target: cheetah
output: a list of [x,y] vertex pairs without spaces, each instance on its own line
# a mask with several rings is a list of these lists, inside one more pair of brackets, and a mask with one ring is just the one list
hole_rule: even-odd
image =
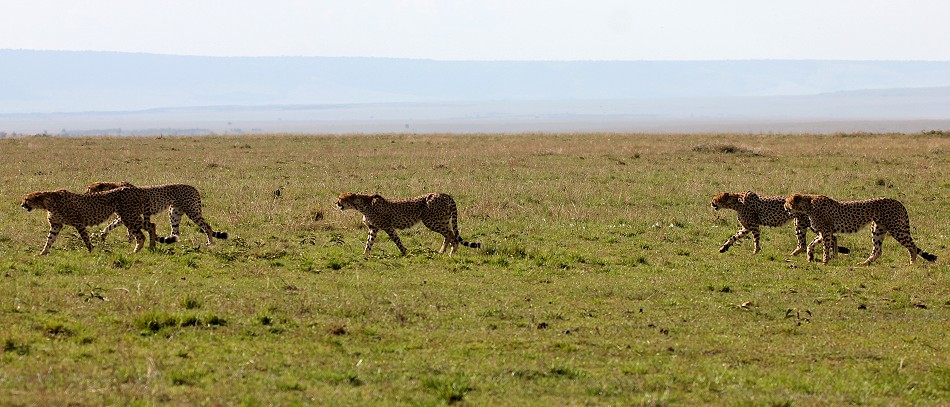
[[144,244],[145,237],[141,229],[145,228],[149,232],[151,248],[155,246],[155,224],[150,222],[149,217],[145,210],[146,200],[142,191],[133,187],[124,187],[113,190],[89,194],[78,194],[65,190],[33,192],[24,196],[21,206],[27,210],[42,209],[48,211],[47,217],[50,227],[46,243],[39,256],[48,254],[59,233],[66,224],[76,228],[90,253],[93,248],[86,226],[95,226],[105,221],[114,213],[118,213],[134,238],[136,243],[133,253],[140,251]]
[[905,207],[897,200],[889,198],[879,198],[856,201],[837,201],[829,197],[820,195],[794,194],[785,199],[784,208],[790,212],[808,216],[813,227],[818,234],[817,238],[808,245],[807,250],[808,261],[813,261],[813,247],[823,241],[823,264],[827,264],[829,258],[834,255],[834,232],[853,233],[858,231],[868,224],[872,224],[872,238],[873,248],[869,257],[859,265],[869,265],[881,255],[881,246],[886,232],[892,236],[910,252],[910,264],[914,263],[918,254],[926,260],[936,262],[937,256],[924,251],[915,245],[910,233],[909,218]]
[[[723,192],[713,197],[710,204],[713,209],[718,211],[720,208],[736,210],[737,214],[737,219],[740,225],[737,233],[729,238],[720,248],[720,253],[727,251],[732,245],[751,232],[754,245],[753,254],[760,252],[760,226],[779,227],[794,219],[795,232],[798,244],[795,250],[788,255],[795,256],[805,251],[806,233],[810,226],[808,217],[789,214],[783,207],[786,196],[766,196],[760,197],[752,191],[748,191],[740,193]],[[838,251],[845,254],[850,252],[849,248],[839,247]]]
[[403,256],[407,254],[407,250],[401,242],[397,234],[397,229],[408,229],[421,221],[428,228],[445,237],[438,253],[444,253],[447,246],[451,245],[450,256],[457,251],[459,243],[469,248],[481,248],[480,243],[464,241],[458,232],[457,219],[458,215],[455,201],[450,195],[439,193],[431,193],[413,198],[397,200],[389,200],[377,194],[373,195],[356,194],[347,192],[340,195],[336,203],[339,210],[354,209],[363,214],[363,222],[369,229],[364,255],[369,253],[379,230],[385,231],[400,250]]
[[[201,206],[200,195],[195,187],[184,184],[165,184],[160,185],[136,187],[146,196],[146,204],[145,211],[149,216],[157,214],[167,208],[170,216],[171,234],[167,237],[159,237],[158,242],[168,244],[179,241],[179,228],[182,217],[186,215],[197,224],[207,236],[207,244],[212,245],[212,238],[228,239],[228,232],[214,231],[201,215]],[[88,185],[87,193],[95,193],[125,186],[134,186],[127,182],[94,182]],[[111,230],[117,227],[122,220],[120,216],[100,232],[100,238],[104,239]]]

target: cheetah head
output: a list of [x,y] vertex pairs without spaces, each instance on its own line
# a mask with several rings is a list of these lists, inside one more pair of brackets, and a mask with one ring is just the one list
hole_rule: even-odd
[[789,214],[802,213],[806,213],[810,211],[812,206],[812,201],[810,196],[801,194],[793,194],[787,198],[784,204],[784,208]]
[[134,186],[128,182],[122,181],[124,182],[96,182],[90,183],[87,187],[86,194],[107,191],[118,188],[123,187]]
[[718,210],[721,208],[731,209],[736,207],[740,204],[739,195],[740,194],[725,192],[715,195],[711,201],[711,206],[714,210]]
[[336,203],[337,208],[342,211],[349,209],[354,209],[361,212],[371,207],[381,201],[385,201],[386,199],[377,194],[373,195],[356,194],[354,193],[348,192],[340,195]]
[[28,211],[32,211],[34,209],[41,209],[48,210],[52,203],[51,201],[57,197],[60,193],[65,191],[62,190],[58,191],[52,191],[36,192],[30,193],[24,196],[21,206]]
[[723,208],[736,210],[738,211],[747,205],[753,204],[759,200],[759,198],[757,194],[751,191],[747,191],[742,193],[721,193],[713,197],[711,203],[711,207],[716,210]]
[[350,192],[346,192],[339,195],[338,199],[336,203],[337,208],[341,211],[345,211],[347,209],[356,209],[356,202],[359,197],[355,194]]

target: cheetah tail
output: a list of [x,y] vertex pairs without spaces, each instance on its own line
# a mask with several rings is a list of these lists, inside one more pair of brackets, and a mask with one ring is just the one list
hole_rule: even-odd
[[464,246],[477,249],[481,247],[481,244],[477,242],[470,242],[464,241],[459,235],[458,237],[458,242]]
[[937,256],[933,254],[925,252],[925,251],[918,249],[919,251],[920,256],[926,260],[931,262],[935,262],[937,260]]
[[157,241],[164,244],[170,244],[175,243],[179,241],[179,236],[177,235],[171,235],[167,237],[160,236],[156,238]]
[[216,231],[211,233],[214,238],[221,239],[228,239],[229,236],[227,232]]
[[452,233],[454,233],[458,242],[464,246],[477,249],[481,247],[481,244],[476,242],[467,242],[462,238],[458,228],[457,221],[458,214],[456,209],[453,205],[452,209],[451,222]]

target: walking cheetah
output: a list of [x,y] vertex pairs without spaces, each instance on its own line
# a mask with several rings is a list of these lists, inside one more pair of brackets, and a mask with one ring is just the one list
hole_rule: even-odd
[[451,245],[450,256],[457,251],[459,242],[466,247],[479,248],[479,243],[464,241],[458,232],[456,203],[450,195],[439,193],[432,193],[412,198],[400,200],[389,200],[377,194],[373,195],[356,194],[347,192],[340,195],[336,204],[339,210],[354,209],[363,214],[363,222],[370,229],[363,254],[369,254],[379,229],[385,231],[397,246],[403,255],[407,255],[407,250],[401,242],[396,230],[409,228],[421,221],[427,228],[445,236],[439,253],[443,253],[447,246]]
[[118,213],[134,238],[136,243],[133,253],[137,252],[143,247],[145,239],[141,229],[146,228],[150,236],[150,248],[155,246],[155,224],[150,222],[149,216],[145,211],[146,199],[143,191],[133,187],[125,187],[108,191],[89,194],[78,194],[65,190],[35,192],[25,195],[21,206],[28,211],[35,209],[43,209],[48,211],[47,217],[50,228],[45,246],[39,254],[44,255],[48,254],[61,229],[67,224],[76,228],[90,253],[93,249],[86,226],[95,226],[105,221],[114,213]]
[[[794,226],[797,239],[797,248],[788,255],[793,256],[805,251],[806,241],[806,233],[810,226],[809,217],[790,214],[783,208],[786,196],[765,196],[761,197],[751,191],[740,193],[734,193],[726,192],[718,194],[712,198],[710,206],[715,210],[722,208],[735,210],[737,214],[737,219],[740,226],[738,232],[729,238],[720,248],[720,253],[727,251],[732,245],[751,232],[754,245],[753,254],[760,252],[760,226],[779,227],[794,219]],[[849,248],[839,247],[838,252],[843,253],[849,253]]]
[[[214,231],[202,216],[200,195],[195,187],[184,184],[165,184],[160,185],[136,187],[143,192],[146,199],[145,211],[149,216],[157,214],[167,208],[170,216],[171,232],[168,237],[159,237],[158,241],[162,243],[176,243],[179,239],[179,228],[182,216],[186,215],[200,227],[203,232],[207,234],[207,244],[212,245],[212,238],[225,239],[229,238],[227,232]],[[127,182],[92,182],[87,189],[87,193],[92,193],[109,190],[125,186],[134,186]],[[122,220],[120,216],[102,230],[99,236],[104,239],[111,230],[117,227]]]
[[823,258],[822,263],[826,264],[834,254],[834,232],[854,233],[870,223],[872,227],[872,238],[873,248],[871,254],[861,265],[869,265],[881,255],[881,246],[886,232],[892,236],[910,252],[910,264],[913,264],[918,254],[926,260],[933,262],[937,257],[918,248],[914,243],[910,233],[909,218],[905,207],[899,201],[889,198],[879,198],[856,201],[839,201],[820,195],[795,194],[788,197],[784,204],[784,208],[793,213],[807,215],[819,236],[807,246],[808,261],[813,261],[813,246],[823,241]]

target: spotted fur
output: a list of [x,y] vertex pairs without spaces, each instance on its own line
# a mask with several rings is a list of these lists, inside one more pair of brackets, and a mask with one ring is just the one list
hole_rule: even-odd
[[134,238],[136,243],[133,253],[137,252],[143,247],[145,239],[142,229],[146,227],[150,236],[150,248],[155,246],[155,224],[151,223],[145,209],[146,200],[141,190],[133,187],[122,187],[111,191],[88,194],[78,194],[65,190],[34,192],[24,196],[21,206],[27,210],[40,209],[48,211],[47,217],[50,227],[45,246],[39,254],[44,255],[48,254],[59,233],[66,224],[76,228],[89,251],[94,250],[86,227],[97,225],[105,221],[114,213],[118,213]]
[[873,247],[870,256],[860,265],[869,265],[881,255],[881,246],[886,233],[888,233],[910,252],[910,264],[913,264],[918,254],[926,260],[933,262],[937,259],[935,255],[925,252],[915,245],[910,233],[909,218],[906,209],[901,202],[890,198],[879,198],[856,201],[839,201],[820,195],[795,194],[788,197],[784,205],[785,209],[793,213],[807,215],[819,236],[807,246],[808,261],[813,261],[813,247],[823,241],[823,263],[827,265],[828,259],[834,255],[834,233],[854,233],[871,223],[872,227],[872,239]]
[[[794,227],[797,240],[797,247],[788,255],[793,256],[805,251],[806,241],[806,233],[810,226],[809,217],[790,214],[783,208],[786,196],[765,196],[761,197],[751,191],[739,193],[724,192],[713,197],[710,204],[713,209],[730,209],[736,211],[739,228],[738,232],[729,238],[720,248],[720,254],[726,251],[737,241],[751,233],[754,245],[753,254],[760,252],[760,226],[778,227],[787,224],[790,220],[794,220]],[[842,253],[849,253],[849,248],[841,247],[837,249]]]
[[466,247],[479,248],[480,244],[463,240],[458,231],[457,220],[458,215],[456,204],[450,195],[439,193],[432,193],[412,198],[400,200],[389,200],[379,195],[371,195],[344,193],[339,196],[336,205],[342,211],[352,208],[363,214],[363,221],[369,230],[364,254],[369,254],[379,229],[385,231],[405,256],[408,252],[401,242],[396,230],[410,228],[421,221],[427,228],[440,234],[445,238],[438,253],[443,253],[447,246],[451,245],[450,256],[456,252],[460,243]]
[[[183,215],[187,215],[192,221],[196,223],[207,236],[207,245],[212,244],[212,238],[225,239],[229,238],[227,232],[213,231],[211,227],[203,217],[200,195],[195,187],[184,184],[165,184],[160,185],[137,187],[143,192],[146,199],[145,211],[149,216],[157,214],[168,208],[170,219],[171,231],[169,237],[159,237],[158,241],[162,243],[173,243],[179,241],[180,223]],[[93,193],[101,191],[107,191],[115,188],[133,186],[127,182],[92,182],[87,189],[87,193]],[[100,237],[104,239],[111,230],[117,227],[122,220],[120,216],[100,232]]]

